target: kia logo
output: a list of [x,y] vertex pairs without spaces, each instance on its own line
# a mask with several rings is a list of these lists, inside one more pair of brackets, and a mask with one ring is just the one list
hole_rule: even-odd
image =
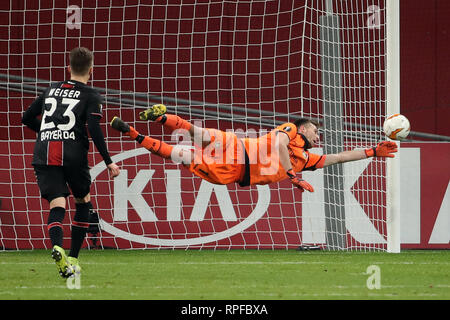
[[[268,185],[257,185],[258,199],[251,213],[243,220],[237,224],[225,230],[204,236],[182,239],[167,239],[138,235],[120,229],[100,218],[100,225],[103,230],[115,236],[131,241],[144,244],[158,246],[189,246],[209,243],[228,238],[245,230],[257,222],[266,212],[270,203],[271,195]],[[142,195],[142,191],[151,179],[156,170],[150,169],[143,169],[137,172],[136,177],[128,185],[128,173],[127,169],[122,169],[120,175],[114,178],[114,195],[113,221],[127,221],[128,213],[128,203],[132,206],[142,222],[152,222],[157,223],[158,219],[155,214]],[[224,221],[238,221],[237,217],[226,185],[216,185],[202,180],[197,194],[192,212],[188,221],[203,221],[213,192],[216,194],[218,205]],[[167,184],[166,197],[167,201],[166,214],[166,221],[181,221],[181,209],[182,191],[181,187],[180,170],[165,170]],[[112,157],[112,161],[119,163],[129,158],[150,154],[146,148],[138,148],[121,153]],[[106,168],[104,162],[100,162],[90,170],[93,182]],[[246,193],[251,191],[243,190],[236,195],[242,192]]]

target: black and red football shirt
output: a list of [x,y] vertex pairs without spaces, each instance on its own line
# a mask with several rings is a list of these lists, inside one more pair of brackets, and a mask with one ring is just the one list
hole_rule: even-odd
[[[100,119],[102,115],[101,97],[97,91],[83,83],[69,79],[68,81],[60,82],[53,84],[42,93],[30,106],[24,113],[22,122],[38,133],[35,145],[32,164],[37,165],[78,166],[88,166],[88,161],[87,156],[89,148],[88,134],[86,126],[87,120],[91,117]],[[109,157],[106,150],[106,158],[110,158]]]

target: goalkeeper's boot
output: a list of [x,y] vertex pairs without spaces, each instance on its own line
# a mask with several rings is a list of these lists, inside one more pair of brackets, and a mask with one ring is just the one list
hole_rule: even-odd
[[136,139],[139,135],[139,134],[134,128],[124,121],[116,116],[111,120],[111,121],[110,125],[115,129],[132,138],[132,139]]
[[130,128],[129,124],[125,122],[121,119],[116,116],[111,120],[111,121],[110,125],[115,129],[122,132],[122,133],[126,133],[130,132]]
[[80,267],[78,259],[74,257],[69,256],[68,258],[68,262],[69,262],[73,269],[74,273],[75,276],[79,276],[81,273],[81,267]]
[[165,114],[167,110],[166,106],[162,104],[157,104],[155,105],[154,105],[150,108],[146,110],[139,113],[140,119],[143,120],[147,120],[154,121]]
[[70,263],[69,264],[68,258],[63,248],[59,247],[60,246],[55,245],[52,250],[52,257],[55,261],[59,273],[63,278],[67,278],[73,275],[74,274],[74,270]]

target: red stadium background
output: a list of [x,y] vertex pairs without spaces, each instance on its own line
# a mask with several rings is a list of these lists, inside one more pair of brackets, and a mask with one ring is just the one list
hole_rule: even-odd
[[[302,102],[297,98],[304,79],[299,79],[300,57],[288,53],[300,44],[289,40],[299,36],[303,30],[301,26],[291,26],[291,21],[303,16],[304,12],[285,2],[269,1],[264,7],[260,1],[253,5],[219,1],[207,6],[186,5],[182,10],[177,6],[143,6],[138,9],[135,5],[146,1],[126,1],[128,7],[122,11],[123,1],[78,1],[69,4],[83,7],[83,23],[92,24],[96,28],[66,29],[67,3],[50,1],[2,2],[0,6],[1,72],[32,78],[58,80],[66,78],[67,53],[72,47],[81,45],[92,48],[96,54],[92,86],[127,91],[149,92],[162,96],[175,96],[179,99],[204,101],[284,113],[300,109]],[[450,81],[450,63],[446,54],[450,49],[448,38],[450,3],[445,0],[424,1],[414,0],[402,0],[401,5],[401,110],[411,121],[413,130],[450,136],[450,98],[448,88]],[[2,238],[39,238],[45,225],[41,209],[47,206],[37,197],[38,192],[31,165],[32,144],[21,144],[13,142],[34,138],[34,134],[20,125],[21,113],[36,95],[2,91],[0,93],[1,109],[9,112],[0,118],[0,149],[9,151],[0,157],[0,228]],[[432,150],[428,144],[410,145],[421,149],[420,176],[421,203],[420,212],[420,241],[404,244],[403,248],[450,248],[448,242],[430,244],[429,240],[436,224],[438,213],[449,201],[448,186],[450,175],[449,144],[436,144]],[[224,248],[235,242],[242,245],[258,243],[270,248],[272,243],[284,244],[300,242],[301,218],[295,214],[301,211],[301,194],[271,189],[271,197],[279,203],[270,207],[270,219],[263,219],[243,233],[216,242]],[[127,121],[135,120],[135,110],[131,108],[120,108],[118,103],[106,103],[105,120],[118,114]],[[251,189],[240,201],[244,219],[254,208],[255,203],[247,198],[258,198],[256,189]],[[5,247],[43,247],[43,240],[3,241]],[[112,155],[125,150],[116,142],[119,136],[104,124],[105,135],[111,138],[109,146]],[[314,105],[320,94],[319,90],[305,90],[306,114],[309,108],[320,110],[320,106]],[[225,222],[221,225],[202,226],[200,233],[233,227],[239,222]],[[98,181],[92,194],[110,194],[111,184]],[[168,232],[186,227],[169,222],[164,225],[160,224],[155,232]],[[105,246],[130,247],[129,240],[105,239]],[[256,29],[259,25],[267,28],[276,27],[277,31],[263,33],[256,31],[248,33],[248,23]],[[96,197],[96,207],[111,207],[111,199]],[[222,122],[220,128],[245,129],[244,125]],[[163,24],[160,20],[165,19],[181,19],[182,23]],[[164,193],[162,186],[151,184],[151,192]],[[435,151],[442,157],[439,167],[433,164]],[[292,9],[292,13],[279,16],[270,13]],[[266,12],[266,16],[253,19],[247,18],[252,14]],[[311,58],[308,67],[313,69],[318,67],[316,60]],[[97,155],[90,157],[92,167],[100,160]],[[238,13],[244,18],[234,19],[225,13]],[[289,224],[284,224],[281,217],[292,215]],[[316,73],[311,73],[308,80],[317,83]],[[154,205],[164,207],[164,200],[156,199]],[[207,126],[217,126],[219,121],[208,121]],[[231,188],[231,197],[238,197],[238,192]],[[370,78],[368,84],[377,84],[376,77]],[[146,131],[148,127],[138,123],[137,128]],[[153,135],[162,135],[161,131],[153,129]],[[279,184],[282,189],[289,190],[289,185]],[[155,172],[162,180],[164,172]],[[158,165],[158,159],[151,158],[151,162]],[[138,228],[136,223],[125,228]],[[348,99],[356,98],[348,91]],[[145,246],[134,242],[133,247]],[[222,32],[214,27],[220,24]],[[21,225],[12,229],[12,223]],[[137,234],[141,230],[129,230]]]

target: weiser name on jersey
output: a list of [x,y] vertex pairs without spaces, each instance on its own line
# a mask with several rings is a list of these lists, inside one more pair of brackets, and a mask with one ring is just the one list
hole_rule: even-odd
[[52,88],[49,92],[48,96],[60,97],[77,98],[79,97],[80,93],[80,91],[76,90],[63,89],[59,88]]

